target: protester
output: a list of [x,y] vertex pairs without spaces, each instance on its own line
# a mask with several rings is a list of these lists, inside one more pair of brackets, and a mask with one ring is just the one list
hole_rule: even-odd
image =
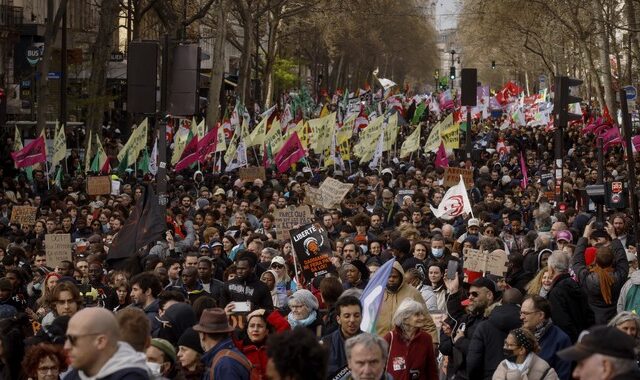
[[191,328],[187,328],[182,334],[179,339],[177,344],[178,350],[176,355],[177,359],[180,364],[180,374],[177,376],[181,376],[186,380],[190,379],[195,380],[202,379],[205,369],[204,365],[201,359],[204,352],[200,341],[199,334]]
[[386,365],[389,347],[387,342],[379,336],[367,333],[362,333],[346,340],[345,345],[345,352],[350,373],[347,379],[352,380],[365,380],[369,379],[376,380],[392,380],[391,374],[386,373]]
[[504,342],[504,350],[505,360],[500,363],[493,375],[492,379],[497,380],[517,379],[524,378],[534,380],[550,380],[559,379],[553,368],[536,354],[539,349],[536,339],[532,332],[522,328],[511,330]]
[[290,297],[288,305],[291,311],[287,316],[287,320],[291,328],[300,327],[305,327],[314,333],[318,339],[321,338],[324,332],[324,324],[318,311],[319,307],[319,303],[316,297],[309,291],[305,289],[299,289]]
[[26,375],[30,378],[36,380],[55,380],[60,379],[60,374],[65,372],[67,368],[66,356],[62,347],[45,343],[41,343],[28,348],[22,362],[22,366]]
[[317,339],[309,329],[299,327],[292,330],[277,334],[272,335],[267,342],[267,352],[268,360],[266,370],[267,379],[316,380],[324,380],[326,376],[327,357],[326,350],[318,343]]
[[335,305],[336,321],[340,327],[334,332],[323,337],[321,341],[322,345],[328,350],[328,363],[327,373],[330,379],[347,369],[347,357],[345,351],[345,341],[352,337],[362,333],[360,326],[362,319],[362,305],[359,299],[353,296],[346,295],[339,298]]

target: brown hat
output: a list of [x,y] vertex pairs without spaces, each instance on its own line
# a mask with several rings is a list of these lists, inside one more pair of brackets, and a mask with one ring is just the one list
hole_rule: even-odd
[[228,318],[226,314],[222,308],[210,308],[204,310],[201,316],[199,323],[193,326],[193,330],[198,332],[209,333],[227,333],[232,331],[235,329],[229,325]]

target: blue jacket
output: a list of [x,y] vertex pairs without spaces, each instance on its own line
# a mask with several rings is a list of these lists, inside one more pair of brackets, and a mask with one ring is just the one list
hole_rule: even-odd
[[[250,380],[250,373],[243,364],[227,356],[223,356],[218,362],[216,366],[213,370],[214,377],[215,379],[236,380]],[[205,372],[203,376],[203,380],[212,380],[210,376],[213,360],[217,353],[224,349],[228,349],[234,351],[240,355],[244,356],[236,347],[230,338],[226,338],[208,351],[202,356],[202,361],[205,365]]]
[[564,331],[557,326],[552,324],[540,339],[540,351],[537,353],[539,357],[543,359],[554,369],[561,380],[567,380],[571,379],[571,363],[560,359],[556,354],[559,351],[572,345],[570,338]]
[[327,377],[330,379],[348,365],[346,356],[345,345],[345,340],[341,332],[340,328],[320,339],[323,345],[329,352],[328,360]]

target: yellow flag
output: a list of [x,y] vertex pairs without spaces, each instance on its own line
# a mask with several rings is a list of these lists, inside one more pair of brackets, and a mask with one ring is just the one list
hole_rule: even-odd
[[314,119],[309,121],[312,133],[311,147],[314,151],[319,152],[330,147],[332,138],[335,131],[335,122],[336,114],[335,112],[318,119]]
[[91,167],[91,159],[92,151],[91,153],[92,146],[92,142],[93,134],[92,136],[92,131],[90,128],[89,133],[89,135],[87,145],[85,152],[85,173],[89,172]]
[[217,140],[216,153],[219,152],[225,151],[227,148],[225,137],[224,129],[223,125],[220,125],[217,132]]
[[327,106],[326,103],[322,108],[319,117],[322,118],[328,115],[329,115],[329,111]]
[[361,158],[369,155],[369,153],[372,158],[379,138],[382,131],[382,125],[384,120],[384,116],[379,116],[370,122],[368,126],[364,130],[360,131],[359,136],[359,140],[357,144],[353,146],[353,151],[354,155]]
[[459,149],[459,128],[460,130],[459,124],[454,124],[441,131],[441,137],[444,143],[446,149]]
[[179,161],[182,154],[187,144],[188,139],[189,135],[189,131],[185,128],[180,127],[178,131],[174,137],[174,145],[171,160],[171,164],[174,165]]
[[385,128],[385,133],[383,151],[388,151],[392,149],[396,141],[398,133],[398,115],[399,114],[395,113],[389,117],[386,129]]
[[453,114],[449,114],[446,118],[434,126],[429,135],[426,141],[424,149],[425,154],[432,152],[436,152],[440,145],[441,136],[441,132],[449,127],[453,124]]
[[[204,137],[206,133],[205,126],[205,120],[203,119],[198,125],[197,123],[196,132],[198,137],[198,141],[202,140]],[[194,125],[195,127],[196,125],[196,121],[195,116],[192,121],[192,129]]]
[[408,156],[413,152],[419,149],[420,143],[421,125],[418,125],[414,131],[406,138],[402,145],[400,154],[400,158],[404,158]]
[[65,135],[64,124],[63,124],[56,128],[56,132],[54,137],[54,141],[53,148],[54,150],[51,162],[54,167],[61,161],[65,159],[67,152],[66,139]]
[[235,157],[237,151],[238,145],[238,143],[240,139],[241,130],[236,129],[236,130],[230,142],[225,154],[224,159],[225,163],[230,164],[233,160]]
[[13,147],[13,151],[15,152],[20,150],[24,148],[23,147],[21,135],[19,130],[17,126],[15,128],[14,140]]
[[145,148],[147,143],[148,124],[148,120],[146,117],[132,133],[129,139],[124,146],[117,156],[118,160],[120,161],[124,160],[126,154],[128,162],[136,162],[138,158],[139,153]]
[[248,147],[264,144],[267,124],[268,118],[263,118],[245,140],[245,145]]

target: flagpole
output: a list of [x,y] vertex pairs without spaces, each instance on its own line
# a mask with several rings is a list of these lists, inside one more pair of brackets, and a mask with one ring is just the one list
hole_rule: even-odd
[[49,170],[48,160],[45,160],[45,170],[47,181],[47,187],[48,191],[50,189],[50,185]]

